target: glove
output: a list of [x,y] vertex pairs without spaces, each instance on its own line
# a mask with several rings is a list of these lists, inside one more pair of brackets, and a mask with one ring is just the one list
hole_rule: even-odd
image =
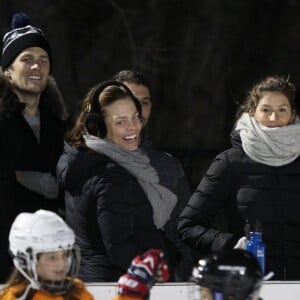
[[49,199],[53,199],[57,198],[59,192],[59,188],[57,180],[53,175],[49,173],[45,173],[34,171],[28,171],[24,170],[26,171],[16,171],[16,178],[18,182],[28,189],[33,191]]
[[239,249],[246,250],[246,247],[249,241],[245,236],[244,236],[240,238],[237,243],[234,247],[234,249]]
[[167,264],[162,251],[158,249],[151,249],[141,255],[136,256],[132,261],[130,266],[127,271],[127,273],[121,276],[118,282],[118,295],[124,295],[133,297],[144,298],[148,297],[149,291],[155,282],[165,282],[169,280],[170,276]]

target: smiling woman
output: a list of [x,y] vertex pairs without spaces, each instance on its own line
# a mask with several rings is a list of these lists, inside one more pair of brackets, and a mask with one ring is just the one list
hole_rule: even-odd
[[[294,101],[295,95],[295,87],[288,79],[277,76],[269,76],[256,84],[250,91],[244,105],[240,109],[237,122],[231,136],[233,147],[225,152],[219,154],[215,159],[180,217],[178,228],[183,240],[201,252],[222,252],[234,247],[240,247],[238,241],[244,239],[249,230],[249,225],[253,227],[257,219],[261,222],[263,239],[266,246],[266,273],[273,271],[275,280],[300,280],[300,223],[299,216],[300,204],[299,200],[300,188],[300,122],[296,114]],[[228,232],[223,232],[213,229],[211,225],[214,217],[222,208],[228,222]]]
[[[64,153],[61,157],[57,169],[58,177],[66,191],[66,220],[75,231],[82,256],[79,275],[85,281],[115,281],[126,271],[132,260],[138,253],[144,252],[151,248],[161,249],[165,253],[168,263],[174,260],[173,254],[177,246],[173,240],[169,240],[164,229],[177,203],[177,193],[185,188],[184,175],[173,158],[166,154],[152,149],[146,149],[140,145],[142,124],[141,105],[125,84],[115,81],[108,81],[99,84],[91,90],[83,101],[82,110],[73,129],[69,133]],[[161,179],[166,177],[170,178],[168,185]]]
[[114,143],[119,145],[128,151],[132,151],[137,149],[139,145],[141,128],[142,128],[142,121],[139,113],[135,105],[130,98],[124,98],[126,99],[119,100],[113,103],[104,110],[105,116],[105,123],[107,130],[107,134],[106,138]]
[[264,126],[273,128],[276,127],[280,127],[285,126],[293,122],[295,115],[295,111],[293,111],[290,103],[288,98],[284,94],[280,92],[266,92],[264,96],[260,100],[254,112],[250,114],[255,118],[258,123]]

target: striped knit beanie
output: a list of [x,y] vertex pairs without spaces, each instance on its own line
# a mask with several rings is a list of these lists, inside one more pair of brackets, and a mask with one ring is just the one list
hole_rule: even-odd
[[13,16],[11,27],[11,30],[4,35],[3,40],[3,46],[1,62],[2,70],[4,70],[12,64],[14,60],[21,52],[27,48],[34,47],[39,47],[45,50],[49,56],[50,66],[51,70],[51,61],[52,59],[50,46],[46,40],[43,32],[41,29],[31,25],[31,21],[29,17],[24,13],[18,13]]

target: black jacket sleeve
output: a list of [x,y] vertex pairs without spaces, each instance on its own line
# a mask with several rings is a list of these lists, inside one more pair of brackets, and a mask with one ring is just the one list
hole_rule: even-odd
[[229,233],[224,233],[219,230],[212,228],[212,224],[214,219],[225,204],[231,192],[231,178],[230,165],[225,154],[221,153],[216,157],[194,193],[179,218],[178,227],[179,234],[184,242],[188,243],[191,247],[204,253],[216,252],[225,250],[227,247],[232,248],[235,244],[238,238]]
[[177,203],[172,212],[170,220],[166,223],[165,228],[166,238],[170,240],[171,246],[170,252],[173,252],[173,262],[174,267],[175,281],[187,281],[191,275],[192,269],[194,265],[194,260],[192,251],[191,247],[182,241],[179,236],[177,230],[178,222],[178,218],[186,206],[191,195],[189,186],[185,175],[180,162],[176,160],[177,166],[177,175],[179,179],[176,186]]

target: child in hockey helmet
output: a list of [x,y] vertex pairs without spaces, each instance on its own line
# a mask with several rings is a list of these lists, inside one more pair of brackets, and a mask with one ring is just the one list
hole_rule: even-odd
[[75,278],[79,267],[79,251],[75,244],[75,235],[71,228],[56,214],[50,211],[43,210],[39,210],[34,213],[20,213],[12,224],[9,236],[9,242],[10,252],[16,269],[12,274],[6,286],[2,291],[0,295],[0,299],[53,299],[78,299],[93,300],[92,296],[85,288],[82,282]]
[[262,283],[263,275],[260,267],[256,259],[249,252],[239,249],[235,249],[223,255],[212,255],[199,260],[198,266],[193,269],[192,279],[195,283],[200,285],[200,290],[201,300],[254,300],[259,299],[259,291]]

